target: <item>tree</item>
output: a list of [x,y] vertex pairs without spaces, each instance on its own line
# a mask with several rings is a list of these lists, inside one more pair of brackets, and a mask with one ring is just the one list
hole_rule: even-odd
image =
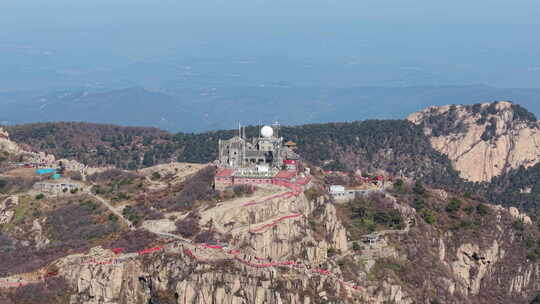
[[161,179],[161,174],[158,172],[156,171],[152,173],[152,175],[151,179],[153,180],[157,180]]
[[338,253],[336,249],[332,247],[329,247],[327,250],[327,256],[331,257],[337,254]]
[[153,166],[154,164],[154,157],[153,153],[149,152],[147,152],[144,154],[143,161],[143,165],[147,167]]
[[421,195],[425,194],[425,189],[421,182],[417,180],[413,188],[414,193]]
[[489,213],[489,207],[482,203],[481,203],[477,205],[476,210],[478,214],[482,216],[490,214]]
[[394,184],[394,188],[399,191],[401,191],[403,187],[404,183],[405,182],[401,179],[397,179]]
[[462,201],[456,198],[452,198],[450,202],[446,207],[445,210],[450,213],[452,213],[457,211],[461,208],[462,202]]
[[413,202],[413,207],[418,211],[420,211],[425,208],[425,201],[423,199],[419,198],[415,198]]

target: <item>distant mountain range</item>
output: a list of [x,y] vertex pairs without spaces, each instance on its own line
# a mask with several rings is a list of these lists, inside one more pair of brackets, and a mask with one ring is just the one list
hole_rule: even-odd
[[403,119],[409,114],[431,105],[460,104],[469,104],[499,100],[509,100],[526,107],[533,113],[540,114],[540,89],[502,89],[481,85],[451,86],[397,87],[392,88],[378,87],[327,88],[316,86],[311,87],[293,86],[286,83],[277,83],[273,85],[257,86],[218,87],[203,89],[188,89],[171,86],[161,91],[151,91],[137,87],[111,90],[101,89],[75,89],[50,92],[8,92],[0,93],[0,123],[9,125],[34,122],[69,121],[79,121],[118,124],[132,126],[151,126],[173,131],[194,132],[232,128],[238,121],[253,125],[278,121],[286,125],[294,125],[340,121],[351,121],[369,119]]

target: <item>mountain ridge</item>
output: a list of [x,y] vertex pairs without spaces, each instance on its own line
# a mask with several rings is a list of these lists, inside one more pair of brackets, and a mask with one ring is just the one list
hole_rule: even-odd
[[433,106],[419,112],[411,114],[407,119],[417,125],[421,126],[435,149],[448,156],[453,163],[454,168],[460,172],[461,177],[474,182],[488,182],[493,178],[522,166],[526,168],[534,165],[540,161],[540,126],[535,115],[518,105],[505,101],[480,104],[469,106],[461,105]]
[[385,87],[335,87],[280,85],[265,84],[260,86],[237,86],[229,87],[211,86],[194,89],[169,87],[151,90],[140,87],[127,87],[114,89],[100,88],[78,88],[50,91],[22,92],[7,92],[0,94],[0,120],[13,125],[24,123],[61,121],[79,121],[118,124],[130,126],[154,126],[174,132],[198,132],[234,128],[241,116],[243,125],[255,125],[261,122],[279,121],[284,124],[293,125],[374,119],[403,119],[409,114],[429,106],[451,104],[461,100],[469,100],[473,102],[484,102],[512,98],[535,113],[540,114],[540,107],[536,102],[540,97],[540,89],[502,89],[481,85],[459,86]]

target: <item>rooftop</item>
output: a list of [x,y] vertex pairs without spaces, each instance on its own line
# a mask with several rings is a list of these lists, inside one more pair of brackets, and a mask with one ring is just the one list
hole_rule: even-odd
[[297,144],[296,143],[292,141],[289,141],[285,143],[285,146],[296,146]]
[[244,169],[240,169],[235,172],[234,171],[234,176],[239,177],[261,178],[270,178],[274,177],[277,173],[277,170],[273,169],[271,169],[264,171],[260,171],[256,169],[252,168],[242,168]]
[[287,170],[283,170],[279,172],[275,177],[276,178],[290,179],[294,177],[298,173],[295,171]]
[[230,177],[234,174],[235,170],[233,169],[221,169],[216,173],[216,177]]

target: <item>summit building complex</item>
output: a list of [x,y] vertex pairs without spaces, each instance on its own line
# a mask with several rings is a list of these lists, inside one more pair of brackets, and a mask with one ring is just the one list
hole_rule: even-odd
[[215,182],[216,188],[224,188],[239,184],[277,184],[285,182],[290,182],[299,177],[304,177],[303,172],[299,175],[297,166],[299,158],[298,154],[294,151],[295,143],[291,142],[284,143],[283,137],[278,137],[279,125],[267,126],[260,128],[259,136],[250,139],[246,138],[244,128],[239,128],[238,135],[226,140],[219,140],[219,148],[218,171],[216,175]]

